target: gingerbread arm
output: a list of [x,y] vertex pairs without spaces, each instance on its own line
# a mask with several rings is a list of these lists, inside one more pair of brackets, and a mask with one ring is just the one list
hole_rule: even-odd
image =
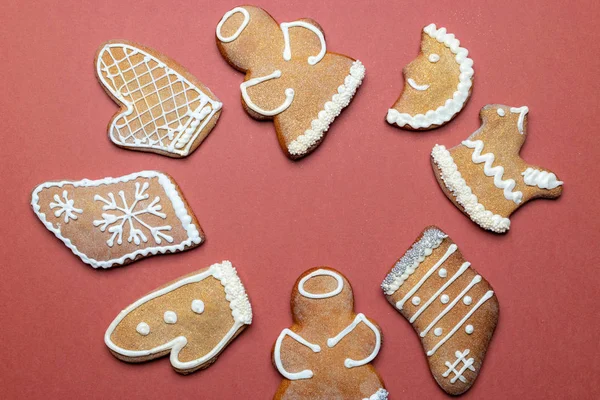
[[328,339],[327,344],[330,348],[335,346],[346,336],[353,331],[360,322],[364,323],[372,330],[375,335],[376,341],[375,347],[369,356],[361,360],[356,360],[349,358],[345,360],[344,364],[347,368],[351,368],[364,365],[372,361],[377,355],[381,346],[381,335],[379,329],[364,316],[365,315],[361,313],[356,315],[354,321],[343,330],[339,334],[332,338]]
[[[292,48],[289,30],[291,28],[302,28],[312,33],[318,38],[320,47],[319,52],[315,55],[310,55],[307,59],[308,65],[314,65],[323,59],[326,53],[326,44],[323,32],[322,31],[315,22],[309,19],[304,19],[291,22],[284,22],[280,24],[281,29],[283,33],[284,43],[283,59],[289,62],[292,58]],[[305,47],[306,43],[310,43],[310,40],[301,40]],[[305,33],[302,33],[302,39],[304,39]]]
[[288,336],[307,347],[316,353],[321,351],[320,346],[309,342],[296,333],[286,328],[280,334],[276,342],[274,350],[274,358],[277,369],[286,379],[293,380],[310,379],[313,375],[313,371],[308,369],[295,373],[287,371],[283,366],[281,358],[281,348],[283,340],[286,336]]

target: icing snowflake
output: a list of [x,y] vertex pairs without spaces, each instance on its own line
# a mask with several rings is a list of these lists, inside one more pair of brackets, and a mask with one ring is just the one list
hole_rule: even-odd
[[[106,241],[109,247],[114,246],[115,238],[118,245],[122,244],[122,238],[125,224],[127,223],[129,227],[129,235],[127,240],[129,243],[133,242],[138,246],[142,241],[145,243],[149,240],[141,228],[146,228],[150,233],[156,244],[161,244],[163,239],[172,244],[173,238],[162,231],[171,231],[171,226],[167,225],[154,227],[143,221],[141,216],[148,215],[153,215],[166,220],[166,214],[161,212],[160,198],[157,195],[152,202],[139,210],[135,210],[140,201],[149,199],[149,194],[145,193],[149,186],[149,182],[144,182],[142,186],[136,181],[134,200],[131,206],[128,205],[124,191],[119,191],[118,194],[122,202],[122,207],[118,206],[115,197],[112,192],[108,193],[108,200],[98,194],[94,196],[94,201],[101,201],[106,204],[102,207],[102,211],[114,211],[114,213],[102,213],[102,220],[94,220],[93,224],[103,232],[107,229],[113,235]],[[136,229],[136,224],[141,227]]]
[[53,198],[55,202],[51,202],[49,205],[50,209],[58,208],[54,213],[55,217],[59,217],[64,213],[64,222],[68,223],[70,218],[76,221],[77,217],[76,213],[82,214],[83,210],[74,207],[74,200],[68,198],[68,193],[65,189],[62,194],[64,201],[60,198],[58,194],[55,194]]

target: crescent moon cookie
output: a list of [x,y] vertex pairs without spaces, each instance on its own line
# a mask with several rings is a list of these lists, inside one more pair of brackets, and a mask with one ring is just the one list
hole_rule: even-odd
[[441,126],[452,120],[463,108],[470,97],[472,89],[474,72],[472,59],[468,57],[468,50],[460,46],[460,41],[443,27],[437,29],[435,24],[431,24],[423,28],[420,54],[402,70],[405,81],[403,91],[387,114],[387,122],[407,130],[430,130]]
[[334,269],[326,267],[317,267],[304,272],[295,283],[291,297],[291,306],[293,318],[292,326],[283,330],[277,339],[273,349],[273,364],[284,378],[273,399],[296,399],[327,400],[331,399],[386,400],[388,395],[381,378],[371,363],[381,349],[382,337],[380,328],[363,314],[354,312],[354,300],[351,286],[346,277]]
[[35,213],[45,226],[85,263],[95,268],[109,268],[116,265],[125,265],[144,257],[153,255],[178,252],[199,246],[205,240],[201,227],[174,180],[166,174],[155,171],[142,171],[117,178],[109,177],[97,180],[84,179],[79,181],[52,181],[41,184],[33,190],[31,204]]
[[509,216],[517,209],[532,199],[541,198],[553,199],[561,196],[563,182],[558,179],[555,174],[542,168],[527,163],[518,155],[527,135],[527,107],[513,107],[494,104],[483,107],[480,113],[482,124],[480,128],[460,144],[448,150],[442,145],[436,145],[431,152],[431,161],[437,180],[447,197],[464,213],[482,228],[498,233],[506,232],[510,227]]
[[222,105],[211,91],[179,64],[158,52],[144,46],[128,41],[109,41],[100,47],[95,58],[96,75],[105,90],[113,100],[121,106],[121,110],[113,116],[109,124],[109,136],[112,142],[122,148],[155,153],[176,158],[186,157],[194,151],[212,130],[219,117]]
[[421,340],[431,372],[438,385],[448,394],[459,395],[470,389],[479,374],[490,342],[497,324],[499,312],[499,303],[494,291],[488,282],[471,267],[470,263],[466,261],[457,246],[446,234],[436,227],[428,227],[417,239],[412,246],[392,267],[381,286],[388,302],[410,322]]
[[181,374],[188,374],[211,365],[232,340],[238,336],[252,321],[252,309],[244,287],[235,269],[228,260],[210,267],[185,276],[158,289],[141,298],[123,310],[108,327],[104,337],[105,343],[115,357],[123,361],[136,363],[150,360],[170,354],[170,361],[174,369]]
[[298,159],[309,154],[320,144],[333,121],[350,102],[365,76],[365,69],[361,62],[344,55],[328,52],[323,30],[315,21],[308,19],[279,23],[264,10],[253,6],[242,6],[228,11],[217,25],[216,32],[217,45],[223,57],[235,68],[246,73],[245,80],[240,86],[244,108],[253,118],[261,120],[273,119],[281,148],[290,159]]

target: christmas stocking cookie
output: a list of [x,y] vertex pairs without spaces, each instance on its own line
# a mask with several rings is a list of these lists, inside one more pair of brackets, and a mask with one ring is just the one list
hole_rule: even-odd
[[141,298],[123,310],[110,325],[105,334],[104,341],[115,357],[128,362],[143,362],[169,354],[172,366],[178,373],[187,374],[210,366],[229,343],[252,322],[252,310],[243,285],[235,269],[228,260],[181,278],[156,290]]
[[284,379],[275,395],[274,399],[312,399],[385,400],[388,395],[381,378],[370,363],[377,355],[381,346],[382,336],[379,327],[362,313],[358,314],[354,313],[354,300],[351,286],[345,277],[333,269],[326,267],[319,267],[307,271],[301,275],[294,285],[291,298],[293,325],[283,330],[276,341],[273,351],[273,363]]
[[423,232],[412,246],[395,264],[383,282],[382,289],[387,299],[412,325],[421,340],[432,373],[439,386],[446,392],[452,395],[462,394],[472,386],[480,371],[489,344],[497,324],[499,309],[497,297],[488,282],[471,267],[452,240],[437,227],[429,227]]
[[499,233],[506,232],[510,227],[509,217],[515,210],[531,200],[538,198],[554,199],[561,195],[563,183],[550,171],[540,167],[526,163],[518,154],[527,136],[527,106],[518,108],[495,104],[484,106],[479,114],[483,125],[465,141],[448,150],[443,145],[436,145],[431,152],[431,161],[437,179],[447,197],[464,213],[484,229]]
[[427,130],[437,128],[451,121],[462,109],[471,95],[474,73],[472,60],[468,56],[468,50],[460,46],[460,41],[443,27],[437,29],[435,24],[430,24],[423,29],[421,43],[421,48],[419,56],[402,70],[405,81],[403,90],[399,98],[388,112],[387,117],[388,123],[409,130]]
[[120,177],[95,180],[84,179],[79,181],[52,181],[41,184],[33,190],[31,204],[34,211],[43,224],[84,262],[94,267],[109,268],[116,265],[124,265],[147,256],[183,251],[200,245],[204,239],[204,235],[198,222],[174,180],[166,174],[154,171],[144,171]]
[[316,22],[310,19],[304,19],[279,24],[263,9],[251,6],[235,7],[226,13],[216,27],[217,45],[224,58],[235,68],[246,73],[245,82],[240,85],[243,106],[250,115],[257,119],[273,119],[281,148],[292,159],[298,159],[310,153],[320,144],[333,121],[349,103],[363,79],[366,70],[362,63],[344,55],[328,52],[323,30]]
[[105,90],[115,102],[121,105],[121,111],[114,115],[109,125],[109,136],[112,142],[122,148],[156,153],[176,158],[185,157],[194,151],[212,130],[218,120],[222,105],[212,92],[179,64],[154,50],[132,42],[122,41],[110,41],[100,47],[95,60],[97,77]]

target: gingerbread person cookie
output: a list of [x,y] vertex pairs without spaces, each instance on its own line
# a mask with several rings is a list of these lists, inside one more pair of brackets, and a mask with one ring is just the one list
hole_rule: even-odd
[[45,226],[84,262],[95,268],[109,268],[116,265],[125,265],[141,258],[153,255],[178,252],[199,246],[204,240],[204,235],[198,222],[174,180],[166,174],[155,171],[143,171],[116,178],[110,177],[98,180],[85,179],[78,181],[52,181],[41,184],[33,190],[31,204],[35,213]]
[[257,119],[273,119],[281,148],[291,160],[307,156],[320,144],[333,121],[350,102],[365,75],[365,69],[362,63],[344,55],[328,52],[323,30],[316,22],[310,19],[304,19],[279,24],[263,9],[251,6],[241,6],[228,11],[217,25],[216,32],[217,45],[224,58],[235,68],[246,73],[245,82],[240,85],[243,106],[250,115]]
[[430,130],[441,126],[452,120],[462,109],[470,97],[472,89],[474,72],[472,59],[468,57],[468,50],[460,46],[460,41],[452,34],[442,27],[438,29],[435,24],[430,24],[423,29],[421,43],[421,51],[417,58],[403,69],[403,74],[405,81],[402,93],[387,114],[387,122],[404,129],[413,130]]
[[123,310],[108,327],[104,337],[105,342],[112,354],[121,360],[134,363],[147,361],[170,354],[170,362],[177,372],[187,374],[210,366],[233,339],[237,337],[252,321],[252,309],[244,287],[235,269],[228,260],[210,267],[185,276],[156,290],[141,298]]
[[479,373],[498,320],[499,304],[494,291],[488,282],[471,267],[452,240],[437,227],[428,227],[413,244],[411,248],[396,262],[382,283],[382,288],[388,302],[410,322],[420,338],[432,373],[439,386],[448,394],[459,395],[470,389]]
[[211,91],[179,64],[156,51],[136,43],[125,41],[109,41],[99,48],[95,60],[97,78],[105,90],[114,101],[121,105],[121,110],[115,114],[109,124],[109,136],[112,142],[120,147],[132,150],[152,152],[176,158],[184,157],[192,153],[208,135],[215,125],[219,117],[222,105]]
[[276,341],[273,351],[273,363],[284,378],[273,399],[329,399],[386,400],[388,395],[381,378],[375,369],[370,363],[377,355],[381,347],[382,337],[380,328],[363,314],[355,314],[352,289],[348,281],[342,274],[328,267],[321,267],[308,270],[299,277],[295,284],[291,297],[291,305],[293,317],[293,325],[283,330]]
[[555,174],[543,168],[526,163],[519,155],[520,150],[527,137],[527,107],[514,107],[494,104],[483,107],[480,113],[482,126],[466,140],[448,151],[443,145],[436,145],[431,152],[431,162],[437,179],[446,196],[463,212],[482,228],[499,233],[506,232],[510,227],[509,216],[517,209],[531,200],[538,198],[554,199],[561,195],[563,182],[558,179]]

